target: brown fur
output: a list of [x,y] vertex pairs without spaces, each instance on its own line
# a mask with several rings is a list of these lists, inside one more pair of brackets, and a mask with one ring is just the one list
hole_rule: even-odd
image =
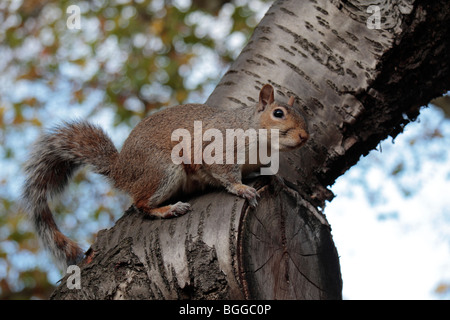
[[[274,101],[274,91],[271,85],[266,85],[261,88],[258,105],[251,107],[244,107],[233,110],[219,110],[205,105],[191,104],[163,110],[141,121],[132,131],[123,146],[122,151],[118,153],[112,142],[101,129],[86,122],[65,123],[42,136],[36,144],[26,168],[27,180],[24,187],[23,196],[27,209],[39,235],[45,245],[63,265],[75,263],[82,257],[81,250],[74,242],[67,238],[58,230],[47,204],[48,198],[59,194],[67,184],[75,170],[84,165],[89,165],[98,173],[104,175],[118,188],[129,193],[133,199],[135,206],[149,215],[164,218],[173,217],[187,213],[190,208],[189,204],[180,202],[162,206],[166,202],[179,193],[186,193],[212,185],[224,187],[229,192],[247,199],[252,206],[256,206],[258,194],[255,189],[242,184],[242,175],[259,168],[262,164],[194,164],[175,164],[170,157],[174,143],[171,139],[171,134],[177,129],[184,128],[194,139],[194,121],[202,121],[202,133],[209,129],[217,129],[225,136],[226,129],[280,129],[280,151],[301,147],[309,137],[304,119],[293,106],[294,100],[290,99],[288,105]],[[283,111],[283,117],[276,117],[273,112],[278,109]],[[247,155],[249,146],[247,141],[244,147]],[[194,146],[191,151],[194,158]]]

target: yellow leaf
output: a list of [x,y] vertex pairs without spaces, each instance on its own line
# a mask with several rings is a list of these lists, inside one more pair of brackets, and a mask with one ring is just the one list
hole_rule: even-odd
[[152,33],[158,35],[163,31],[164,27],[164,21],[161,19],[157,19],[151,22],[150,29]]
[[177,101],[181,103],[182,102],[187,99],[188,94],[187,93],[185,90],[179,90],[178,92],[177,90],[176,97]]
[[443,283],[439,284],[435,290],[435,292],[439,294],[443,294],[447,291],[450,290],[450,285],[448,284]]
[[35,117],[29,122],[35,126],[40,127],[42,126],[42,122],[36,117]]
[[32,107],[36,106],[38,102],[38,100],[34,97],[30,98],[25,98],[27,99],[23,100],[23,104],[28,105]]

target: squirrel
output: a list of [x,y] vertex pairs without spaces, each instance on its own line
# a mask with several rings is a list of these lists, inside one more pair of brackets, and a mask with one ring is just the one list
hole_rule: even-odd
[[258,195],[255,189],[242,183],[242,177],[262,166],[260,163],[249,164],[247,158],[245,164],[191,164],[187,163],[175,164],[171,157],[171,152],[174,146],[171,135],[176,128],[191,128],[194,121],[203,121],[203,131],[209,128],[215,128],[224,133],[227,128],[279,130],[279,151],[286,151],[298,148],[305,144],[309,137],[306,123],[302,115],[293,106],[295,100],[292,96],[288,103],[275,102],[274,97],[274,88],[267,83],[260,91],[258,103],[253,106],[246,106],[231,110],[221,110],[200,104],[186,104],[162,110],[142,120],[131,132],[119,153],[108,135],[100,128],[86,121],[64,122],[43,134],[35,143],[28,161],[25,166],[26,179],[24,184],[22,197],[27,211],[41,241],[62,267],[78,263],[85,256],[79,246],[59,231],[47,202],[48,198],[56,196],[61,193],[76,170],[85,165],[90,165],[94,172],[106,176],[113,186],[131,195],[135,207],[145,214],[153,217],[168,218],[183,215],[190,210],[190,205],[183,202],[165,204],[179,193],[183,194],[210,186],[222,186],[230,193],[247,199],[251,206],[256,206]]

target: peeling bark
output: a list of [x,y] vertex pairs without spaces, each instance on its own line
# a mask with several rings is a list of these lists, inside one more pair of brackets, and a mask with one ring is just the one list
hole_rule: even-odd
[[[219,190],[188,199],[194,209],[189,215],[170,220],[149,220],[130,208],[112,229],[101,231],[81,266],[82,290],[68,290],[64,279],[53,295],[54,299],[340,299],[342,286],[338,256],[332,240],[331,231],[319,209],[334,196],[327,187],[385,138],[399,134],[405,125],[417,117],[420,107],[450,89],[450,4],[446,1],[336,1],[315,0],[305,1],[276,1],[254,32],[252,38],[209,98],[207,104],[219,108],[233,108],[240,105],[253,104],[262,85],[269,82],[275,87],[278,99],[287,101],[292,94],[296,99],[296,105],[304,113],[309,124],[311,139],[301,150],[282,155],[279,178],[260,178],[253,183],[262,196],[259,206],[253,210],[242,200]],[[381,8],[381,29],[368,29],[366,23],[370,15],[366,9],[371,3]]]

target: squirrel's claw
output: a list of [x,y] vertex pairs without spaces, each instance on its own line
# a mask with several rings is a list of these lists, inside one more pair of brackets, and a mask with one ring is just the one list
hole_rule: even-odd
[[252,208],[256,207],[258,203],[257,200],[260,196],[257,192],[255,188],[242,184],[236,184],[238,185],[234,185],[232,190],[230,191],[233,193],[247,200],[249,204]]
[[256,208],[256,207],[258,204],[257,200],[255,199],[257,198],[250,198],[252,199],[247,199],[247,200],[249,204],[252,208]]

